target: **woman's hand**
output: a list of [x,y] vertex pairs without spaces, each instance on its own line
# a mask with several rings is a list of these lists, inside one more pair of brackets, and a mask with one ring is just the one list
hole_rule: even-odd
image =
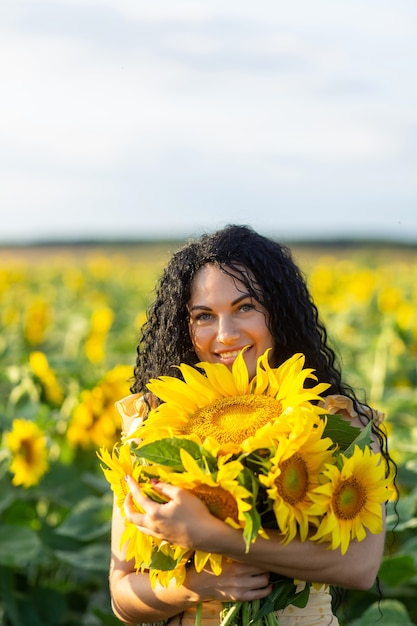
[[259,568],[252,565],[241,563],[224,558],[222,564],[222,571],[220,575],[216,576],[210,568],[205,568],[198,574],[192,566],[188,571],[185,586],[198,597],[198,601],[216,600],[223,602],[237,602],[250,601],[268,596],[272,590],[272,586],[269,582],[269,573],[264,571]]
[[[187,549],[200,549],[207,552],[218,552],[215,539],[218,534],[234,530],[225,523],[212,515],[202,501],[188,491],[165,483],[158,483],[153,486],[155,491],[168,500],[163,505],[142,494],[139,484],[129,475],[127,481],[130,491],[125,501],[124,508],[127,520],[137,526],[142,533],[160,539]],[[143,512],[139,512],[141,508]]]

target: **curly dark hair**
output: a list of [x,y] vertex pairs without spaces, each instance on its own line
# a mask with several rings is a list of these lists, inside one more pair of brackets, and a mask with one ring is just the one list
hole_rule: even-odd
[[[253,298],[260,302],[268,313],[268,326],[273,339],[273,361],[272,365],[276,367],[294,354],[300,352],[305,355],[305,366],[314,369],[319,380],[331,384],[326,394],[342,394],[351,398],[360,417],[365,424],[369,421],[369,415],[358,400],[352,388],[343,381],[335,352],[328,344],[326,328],[320,320],[317,309],[308,290],[305,278],[293,259],[290,249],[284,245],[261,235],[248,226],[230,225],[223,229],[188,242],[172,256],[165,269],[157,287],[155,300],[148,310],[147,320],[142,329],[138,346],[132,393],[146,392],[146,385],[150,379],[163,375],[180,376],[179,370],[174,366],[184,362],[194,366],[198,361],[189,333],[189,320],[187,305],[190,299],[192,281],[199,269],[207,264],[215,264],[223,271],[238,277]],[[386,437],[378,427],[374,428],[387,460]]]
[[252,297],[261,303],[268,313],[268,325],[274,342],[273,349],[274,361],[273,366],[277,366],[295,353],[302,352],[306,358],[306,367],[314,368],[319,379],[331,383],[330,393],[343,393],[347,391],[336,366],[334,352],[327,344],[327,334],[324,326],[319,320],[318,311],[311,298],[300,270],[294,262],[289,248],[259,234],[247,226],[231,225],[215,233],[189,242],[175,253],[167,265],[158,285],[154,302],[148,311],[147,321],[143,327],[137,351],[135,378],[131,391],[144,392],[147,381],[161,375],[180,375],[174,365],[184,362],[194,365],[198,362],[189,334],[189,318],[187,310],[193,278],[201,267],[207,264],[215,264],[225,272],[237,275]]

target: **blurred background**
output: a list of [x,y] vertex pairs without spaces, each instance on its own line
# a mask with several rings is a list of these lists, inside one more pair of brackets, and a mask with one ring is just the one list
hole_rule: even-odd
[[182,237],[236,222],[250,224],[260,231],[284,239],[347,237],[415,241],[417,237],[417,6],[413,0],[384,1],[358,0],[342,3],[329,0],[285,2],[233,0],[180,0],[141,2],[134,0],[16,0],[0,4],[0,78],[3,90],[0,105],[0,209],[2,216],[0,243],[47,240]]

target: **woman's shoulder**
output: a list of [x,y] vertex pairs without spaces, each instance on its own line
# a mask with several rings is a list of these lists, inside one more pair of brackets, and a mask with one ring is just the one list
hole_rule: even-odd
[[124,436],[128,437],[139,427],[146,415],[146,406],[142,393],[136,393],[125,397],[115,403],[116,408],[122,419],[122,428]]
[[[359,415],[357,410],[354,405],[353,400],[347,396],[334,394],[336,395],[329,395],[323,398],[320,404],[327,413],[332,414],[341,414],[345,417],[354,421],[359,419]],[[359,404],[359,408],[361,413],[365,414],[368,418],[373,420],[376,425],[380,425],[383,421],[385,416],[384,413],[377,409],[366,406],[368,405]]]

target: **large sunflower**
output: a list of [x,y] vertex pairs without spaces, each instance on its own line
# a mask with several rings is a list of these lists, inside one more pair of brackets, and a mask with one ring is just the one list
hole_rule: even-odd
[[[246,520],[244,513],[251,510],[252,504],[247,501],[251,499],[252,494],[238,482],[237,478],[243,469],[243,465],[237,460],[230,460],[226,457],[218,457],[218,471],[210,472],[208,468],[202,469],[191,455],[186,450],[181,449],[180,453],[184,471],[178,472],[167,471],[161,466],[158,471],[161,479],[191,492],[202,501],[213,515],[235,528],[245,528]],[[194,557],[194,563],[196,570],[200,573],[208,561],[215,575],[221,573],[221,567],[222,559],[221,555],[196,550]]]
[[325,463],[329,461],[332,455],[331,447],[333,443],[329,437],[323,437],[323,432],[326,424],[324,420],[311,420],[309,413],[300,411],[295,422],[294,430],[289,437],[282,437],[278,439],[275,452],[270,461],[271,465],[269,472],[265,475],[259,474],[259,480],[266,488],[275,516],[278,527],[282,533],[286,544],[298,534],[303,542],[307,539],[310,523],[316,521],[311,512],[311,502],[309,498],[311,491],[319,485],[319,475]]
[[[128,444],[123,444],[118,448],[114,448],[111,453],[103,448],[96,454],[104,464],[101,468],[114,494],[116,502],[123,518],[127,518],[126,517],[123,505],[126,497],[129,492],[125,477],[130,474],[137,482],[141,481],[142,474],[144,470],[143,466],[133,463],[133,459],[130,448]],[[159,542],[155,539],[142,533],[135,525],[125,520],[125,528],[122,534],[120,546],[125,548],[125,556],[126,560],[134,559],[135,563],[135,568],[137,571],[149,568],[155,548],[158,547]],[[145,493],[149,485],[146,483],[141,482],[142,489]]]
[[283,425],[282,418],[290,419],[295,407],[308,407],[313,414],[323,412],[318,406],[313,406],[310,402],[320,399],[319,395],[330,386],[324,382],[307,389],[304,386],[306,379],[317,380],[311,369],[304,369],[305,356],[297,353],[277,368],[270,368],[267,351],[258,359],[255,377],[250,382],[242,351],[235,360],[230,371],[224,364],[201,363],[197,365],[205,374],[183,363],[179,367],[184,380],[166,376],[151,380],[147,388],[162,400],[162,404],[150,412],[148,418],[131,437],[140,437],[143,444],[169,437],[187,437],[210,448],[214,454],[236,454],[248,448],[248,442],[263,428],[281,420],[282,428],[290,430],[288,425]]
[[392,479],[385,477],[385,465],[381,459],[381,455],[368,448],[362,450],[359,446],[355,446],[352,456],[348,457],[340,454],[340,458],[343,463],[341,469],[336,465],[327,465],[323,473],[327,480],[325,484],[318,486],[310,496],[313,503],[311,507],[311,513],[316,515],[323,516],[316,533],[310,538],[315,541],[329,542],[331,549],[336,549],[340,546],[343,555],[346,551],[352,538],[361,541],[365,538],[367,529],[375,535],[383,530],[383,520],[381,505],[390,499]]

